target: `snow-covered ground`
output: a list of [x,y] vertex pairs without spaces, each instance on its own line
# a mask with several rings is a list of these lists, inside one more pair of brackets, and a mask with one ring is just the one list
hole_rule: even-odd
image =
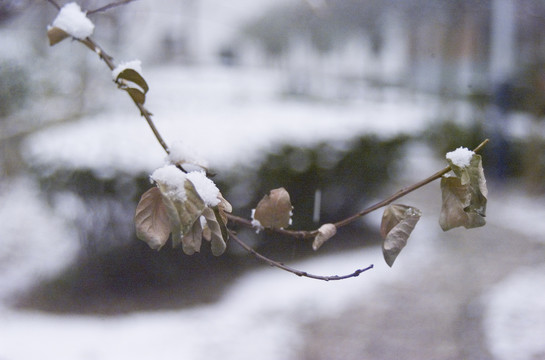
[[48,204],[43,201],[39,189],[33,181],[27,178],[17,178],[7,182],[0,182],[0,218],[3,219],[0,228],[0,303],[9,296],[25,289],[48,277],[53,276],[73,260],[78,250],[77,233],[63,218],[52,212]]
[[486,293],[487,309],[484,319],[487,341],[491,352],[497,359],[510,360],[545,359],[545,351],[544,337],[545,331],[545,286],[545,267],[543,263],[537,267],[522,267],[516,270],[507,278],[496,285]]
[[[225,359],[298,359],[307,340],[305,325],[323,319],[334,318],[350,306],[381,306],[374,303],[385,289],[411,283],[429,269],[436,254],[445,250],[436,219],[425,215],[416,228],[407,247],[392,270],[384,264],[379,249],[369,248],[312,259],[289,265],[317,274],[344,274],[373,263],[375,268],[353,279],[335,282],[323,282],[300,278],[276,269],[265,267],[240,277],[217,303],[172,311],[159,311],[106,317],[75,315],[57,315],[28,310],[22,311],[0,306],[0,359],[21,360],[42,357],[60,359],[137,359],[182,357],[186,359],[208,359],[218,357]],[[542,339],[545,332],[545,288],[541,285],[545,280],[545,265],[515,268],[508,277],[489,289],[483,288],[480,296],[484,310],[482,325],[486,336],[486,346],[496,359],[542,359],[545,349]],[[6,246],[17,244],[25,249],[25,257],[3,265],[2,282],[12,280],[27,284],[37,280],[33,277],[45,269],[53,273],[58,267],[50,260],[70,254],[70,231],[59,231],[57,222],[46,212],[29,182],[20,184],[15,191],[2,191],[1,202],[14,204],[10,211],[3,210],[2,240],[2,256],[10,259]],[[509,193],[493,206],[490,216],[490,226],[497,226],[511,221],[509,214],[522,214],[531,206],[535,212],[524,220],[516,219],[522,235],[532,237],[535,230],[545,234],[544,224],[537,222],[545,214],[545,206],[538,207],[532,199]],[[61,241],[59,249],[52,249],[49,242],[52,237],[26,229],[20,213],[23,209],[38,227],[48,224],[47,235],[56,234]],[[453,275],[442,278],[445,283],[460,281]],[[5,269],[23,269],[17,276]],[[26,233],[27,237],[14,237],[13,233]],[[2,291],[13,291],[10,287],[3,286]],[[507,205],[511,209],[509,213],[503,210]],[[528,234],[523,231],[532,228]]]
[[[483,292],[482,302],[484,303],[483,326],[489,350],[497,360],[512,360],[545,359],[545,285],[545,263],[544,248],[540,247],[536,256],[539,265],[524,265],[514,268],[507,277]],[[489,223],[504,229],[514,231],[522,236],[509,240],[514,242],[523,241],[533,241],[543,244],[545,240],[545,224],[542,220],[545,216],[545,197],[531,197],[518,190],[498,196],[497,201],[489,204]]]
[[[436,114],[436,107],[440,105],[436,98],[416,95],[412,98],[402,90],[384,90],[384,101],[378,102],[373,99],[335,103],[287,100],[280,97],[280,79],[282,74],[274,70],[253,69],[195,68],[168,67],[143,70],[150,87],[145,106],[154,114],[156,125],[169,144],[180,141],[207,160],[213,168],[219,170],[231,168],[238,164],[252,164],[276,144],[297,143],[302,145],[317,143],[325,140],[334,143],[370,133],[387,137],[402,133],[413,134],[423,130]],[[163,164],[164,152],[156,141],[143,118],[138,118],[138,113],[127,96],[112,86],[111,91],[115,110],[88,117],[77,122],[61,125],[39,133],[29,139],[25,154],[30,163],[35,163],[53,170],[57,167],[82,167],[96,170],[106,176],[119,169],[128,173],[149,172]],[[369,94],[377,91],[369,89]]]
[[[221,301],[216,304],[175,311],[135,314],[117,317],[61,316],[31,312],[0,311],[0,339],[0,359],[34,359],[41,356],[58,359],[117,359],[121,358],[142,359],[166,359],[177,357],[188,359],[208,359],[212,358],[233,359],[293,359],[302,341],[300,330],[306,320],[317,318],[325,313],[331,314],[342,309],[346,303],[357,300],[362,294],[368,294],[379,284],[383,285],[396,275],[383,267],[356,280],[326,283],[304,280],[283,272],[265,268],[248,275],[233,285]],[[362,251],[330,257],[327,261],[312,261],[296,265],[309,270],[322,273],[351,272],[357,267],[367,265],[380,256],[378,250]],[[30,338],[33,346],[27,345]]]

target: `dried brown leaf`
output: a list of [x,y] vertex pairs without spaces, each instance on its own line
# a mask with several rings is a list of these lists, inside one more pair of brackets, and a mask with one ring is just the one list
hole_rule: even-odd
[[472,228],[484,226],[486,222],[484,218],[484,212],[486,204],[486,199],[481,191],[475,193],[472,189],[471,183],[462,185],[462,180],[457,177],[445,177],[441,178],[442,206],[439,221],[441,228],[446,231],[456,227],[463,226],[467,228]]
[[276,229],[288,227],[291,223],[292,207],[289,194],[284,188],[272,189],[269,194],[264,196],[260,201],[257,206],[254,213],[254,219],[258,221],[263,227]]
[[[181,244],[185,235],[192,230],[194,223],[198,220],[206,206],[204,202],[198,194],[194,186],[191,181],[185,180],[181,183],[177,184],[171,183],[160,179],[154,179],[161,193],[171,225],[173,245],[175,247]],[[182,197],[178,193],[186,194]],[[183,191],[179,187],[183,186]]]
[[324,243],[336,234],[337,229],[335,225],[330,223],[322,225],[318,230],[318,233],[315,238],[313,242],[312,247],[314,251],[318,250],[323,244]]
[[384,212],[381,227],[381,234],[384,239],[382,248],[385,261],[391,267],[401,251],[406,245],[409,237],[416,224],[419,220],[421,216],[421,211],[413,207],[399,204],[395,204],[387,207]]
[[199,252],[201,247],[202,241],[202,228],[200,220],[194,222],[192,228],[188,232],[183,235],[181,240],[182,244],[182,249],[186,255],[192,255],[196,252]]
[[63,30],[57,27],[49,27],[47,33],[47,34],[49,41],[50,46],[52,46],[56,44],[69,37],[71,36]]
[[164,204],[160,190],[154,186],[143,194],[137,206],[135,214],[135,224],[137,237],[145,242],[153,249],[159,250],[168,240],[169,235],[171,231],[171,225],[165,204]]
[[226,239],[223,234],[222,229],[219,222],[216,213],[210,208],[206,208],[202,214],[206,221],[210,236],[211,248],[213,255],[218,256],[223,254],[226,248]]

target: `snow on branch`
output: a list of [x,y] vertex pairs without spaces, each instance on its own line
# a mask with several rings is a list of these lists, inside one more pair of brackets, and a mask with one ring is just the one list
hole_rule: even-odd
[[72,2],[63,6],[54,20],[51,26],[48,26],[48,33],[61,31],[72,37],[82,40],[92,35],[95,27],[91,20],[87,18],[86,13],[82,11],[80,7],[77,3]]

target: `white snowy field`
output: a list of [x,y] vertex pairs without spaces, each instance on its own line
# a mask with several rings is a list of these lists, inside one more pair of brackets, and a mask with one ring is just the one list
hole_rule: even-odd
[[[378,102],[372,97],[377,91],[372,89],[363,90],[367,100],[339,102],[296,101],[283,99],[280,95],[282,73],[274,70],[209,68],[163,67],[142,71],[150,86],[145,106],[153,113],[156,125],[168,144],[179,141],[209,162],[211,167],[217,170],[233,168],[236,164],[254,164],[266,152],[278,144],[294,143],[308,145],[326,140],[334,145],[364,134],[375,134],[386,137],[403,133],[414,134],[422,131],[435,116],[440,103],[436,98],[419,95],[409,96],[407,91],[392,89],[383,91],[383,101]],[[104,176],[109,176],[117,170],[129,173],[150,172],[162,165],[165,155],[143,118],[139,118],[138,114],[127,95],[112,87],[103,91],[111,91],[112,110],[88,117],[76,122],[56,126],[33,136],[27,141],[25,155],[29,162],[53,170],[58,167],[76,167],[93,169]]]
[[[294,359],[302,340],[300,332],[305,321],[342,310],[344,305],[370,293],[374,287],[396,277],[395,273],[378,270],[351,281],[324,283],[302,279],[286,273],[266,267],[244,277],[234,285],[217,304],[175,311],[133,314],[119,317],[61,316],[32,312],[16,312],[4,309],[0,313],[0,334],[1,340],[0,359],[34,359],[41,356],[58,359],[117,359],[121,358],[142,359],[168,359],[172,358],[199,359],[221,358],[226,359]],[[311,271],[324,273],[331,272],[350,272],[359,266],[366,266],[381,255],[375,250],[368,253],[363,251],[332,257],[323,262],[313,261],[296,265]],[[30,338],[33,346],[27,345]]]
[[[282,271],[266,267],[239,278],[217,303],[172,311],[158,311],[108,317],[52,314],[11,309],[5,300],[0,310],[0,359],[15,360],[42,357],[60,359],[167,359],[179,357],[186,359],[297,359],[307,342],[305,326],[323,318],[334,318],[355,304],[366,306],[387,288],[407,284],[427,271],[436,254],[446,249],[434,217],[422,219],[411,237],[411,241],[391,270],[384,264],[379,249],[366,249],[322,257],[290,265],[317,274],[344,274],[375,263],[375,268],[353,279],[328,283],[298,278]],[[319,102],[286,100],[278,96],[278,74],[274,72],[190,68],[149,69],[143,73],[151,87],[146,104],[168,142],[181,140],[194,149],[216,170],[231,168],[240,163],[256,163],[264,152],[281,143],[309,144],[326,140],[340,144],[355,136],[370,133],[386,136],[422,131],[433,118],[439,105],[433,98],[414,97],[398,90],[385,90],[383,94],[346,102]],[[144,121],[131,106],[129,98],[112,87],[112,101],[118,109],[47,129],[26,139],[24,155],[30,163],[53,170],[57,167],[89,168],[103,176],[115,176],[116,171],[132,172],[149,171],[163,165],[164,155]],[[17,179],[0,184],[0,238],[2,242],[0,249],[0,300],[4,300],[45,277],[52,276],[71,260],[77,250],[76,234],[69,222],[69,210],[59,214],[48,208],[32,180]],[[509,277],[479,291],[485,309],[482,322],[487,350],[497,359],[541,359],[545,353],[545,345],[541,335],[545,333],[545,288],[539,286],[545,279],[545,267],[514,267]],[[488,225],[518,232],[523,240],[530,239],[543,242],[545,199],[528,198],[523,192],[490,193]],[[420,146],[407,151],[410,176],[420,179],[445,166]],[[445,283],[461,281],[453,275],[442,279]]]

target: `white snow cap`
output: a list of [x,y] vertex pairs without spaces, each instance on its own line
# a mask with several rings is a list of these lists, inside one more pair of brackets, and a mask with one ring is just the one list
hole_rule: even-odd
[[114,81],[115,81],[121,72],[127,69],[131,69],[137,72],[141,75],[142,75],[142,70],[141,61],[139,60],[131,60],[133,61],[124,62],[116,66],[112,71],[112,76]]
[[49,28],[54,27],[61,29],[73,37],[79,39],[84,39],[92,35],[94,28],[94,24],[86,16],[85,12],[83,12],[77,3],[72,2],[64,5],[60,10],[57,16]]
[[160,185],[161,191],[165,191],[167,196],[168,196],[181,201],[187,201],[187,196],[185,190],[184,183],[186,180],[186,174],[179,169],[173,165],[167,165],[162,167],[155,170],[151,175],[151,179]]
[[207,206],[217,206],[220,202],[219,196],[220,194],[219,190],[213,181],[206,177],[205,173],[200,171],[195,171],[189,173],[186,175],[187,179],[191,181],[200,197],[204,201]]
[[474,151],[468,149],[464,147],[460,147],[455,150],[447,153],[445,158],[451,160],[452,164],[453,164],[459,167],[466,167],[470,165],[471,158],[475,154]]
[[[174,141],[169,148],[168,161],[172,163],[181,165],[185,168],[184,164],[189,164],[196,165],[204,169],[208,167],[207,161],[201,158],[195,150],[195,149],[188,146],[185,142],[181,141]],[[193,169],[186,169],[190,171]]]

